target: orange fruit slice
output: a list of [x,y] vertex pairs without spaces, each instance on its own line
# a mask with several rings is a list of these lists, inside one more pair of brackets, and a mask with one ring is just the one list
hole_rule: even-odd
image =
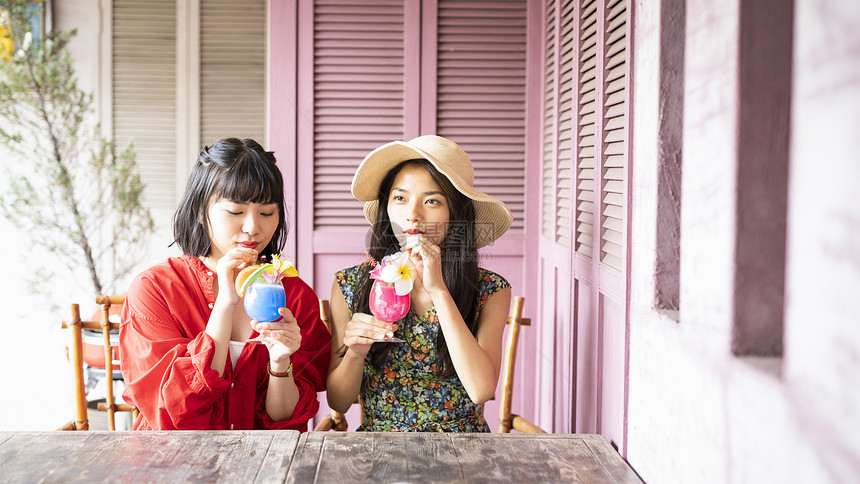
[[235,287],[239,296],[242,297],[245,291],[250,284],[256,280],[262,278],[263,272],[267,270],[272,271],[273,267],[271,263],[265,263],[263,264],[258,264],[247,267],[240,271],[235,280]]

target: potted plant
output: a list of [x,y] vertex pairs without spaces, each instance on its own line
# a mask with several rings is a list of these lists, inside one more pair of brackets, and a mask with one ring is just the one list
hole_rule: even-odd
[[37,278],[42,284],[61,271],[87,275],[88,283],[82,289],[91,295],[122,292],[124,280],[134,269],[154,228],[149,210],[142,202],[144,187],[139,175],[132,144],[120,150],[112,140],[102,135],[92,109],[92,95],[78,87],[74,67],[67,46],[75,31],[52,31],[41,36],[32,34],[32,17],[42,5],[19,0],[4,0],[0,5],[0,141],[11,154],[0,162],[0,213],[19,229],[29,242],[27,253],[38,254],[31,249],[38,248],[51,257],[32,258],[51,261],[38,268]]

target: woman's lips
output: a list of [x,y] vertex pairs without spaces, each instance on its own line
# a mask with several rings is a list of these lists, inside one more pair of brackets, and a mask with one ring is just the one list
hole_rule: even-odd
[[412,228],[414,229],[407,229],[403,231],[404,234],[409,235],[414,235],[423,234],[423,231],[416,229]]
[[241,242],[238,244],[244,248],[253,249],[254,249],[260,244],[256,242]]

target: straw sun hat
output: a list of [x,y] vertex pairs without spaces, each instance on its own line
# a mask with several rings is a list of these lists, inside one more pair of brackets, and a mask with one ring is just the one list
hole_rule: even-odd
[[472,200],[475,209],[477,248],[487,246],[507,231],[514,219],[506,206],[499,200],[473,188],[474,170],[470,159],[466,152],[455,143],[445,138],[433,135],[425,135],[406,141],[394,141],[378,147],[367,155],[359,166],[352,181],[351,190],[356,199],[365,202],[364,213],[367,220],[372,224],[376,221],[379,189],[382,180],[390,170],[403,161],[414,159],[426,159],[441,173],[448,178],[457,190]]

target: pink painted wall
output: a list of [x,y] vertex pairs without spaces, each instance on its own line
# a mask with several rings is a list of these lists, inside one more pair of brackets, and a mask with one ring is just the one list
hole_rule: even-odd
[[[686,21],[670,14],[684,8],[683,1],[637,1],[636,26],[633,193],[634,197],[631,277],[629,405],[627,459],[647,482],[857,482],[860,478],[860,385],[860,330],[856,297],[860,284],[860,204],[860,139],[860,4],[835,0],[795,0],[792,27],[786,42],[783,27],[764,28],[785,15],[786,2],[687,0]],[[784,307],[769,296],[759,299],[760,309],[742,309],[744,277],[768,281],[775,272],[751,270],[744,262],[757,255],[777,266],[784,264]],[[784,263],[779,256],[781,246],[758,247],[744,207],[753,210],[763,205],[786,220]],[[663,243],[672,232],[680,235],[679,311],[660,308],[664,262],[672,244]],[[785,339],[781,356],[739,356],[737,338],[751,338],[753,354],[773,354],[754,332],[737,331],[752,314],[751,328],[764,325]],[[682,151],[665,131],[666,107],[678,104],[667,78],[683,84]],[[669,176],[681,175],[681,192],[674,198],[657,189],[667,170],[661,170],[667,152],[681,156],[682,173],[669,167]],[[790,139],[778,130],[786,103],[769,90],[785,82],[790,75]],[[760,134],[758,156],[751,160],[740,128],[753,119]],[[673,199],[681,215],[677,228],[658,211]],[[759,62],[760,72],[750,77],[744,62]],[[752,37],[744,30],[756,26],[768,36]],[[791,71],[784,69],[785,54],[792,53]],[[765,110],[755,104],[768,100],[776,103]],[[782,12],[754,10],[765,6]],[[779,197],[788,200],[780,212]],[[763,165],[773,171],[756,172]]]

